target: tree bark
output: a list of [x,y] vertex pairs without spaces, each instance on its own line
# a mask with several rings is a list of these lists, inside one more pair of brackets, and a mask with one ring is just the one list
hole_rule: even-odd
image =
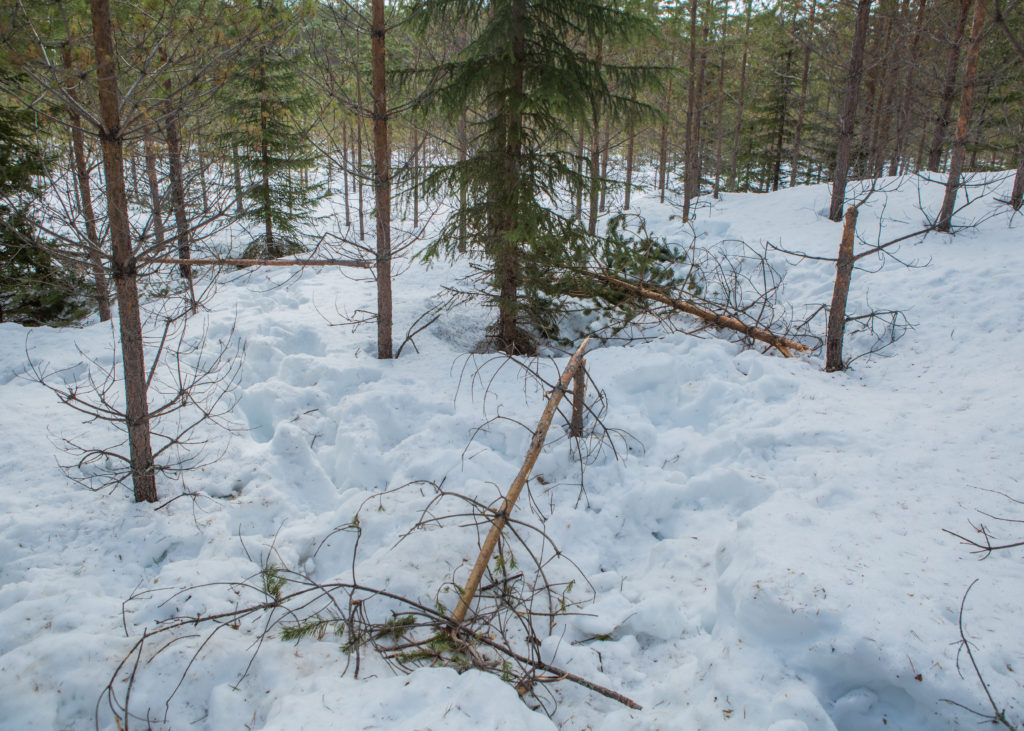
[[518,314],[519,255],[517,244],[510,238],[516,224],[515,194],[519,184],[522,149],[523,125],[520,101],[524,92],[524,79],[526,59],[525,24],[526,0],[512,0],[512,71],[509,96],[511,104],[502,111],[505,130],[505,146],[503,152],[504,175],[501,184],[501,208],[496,221],[497,227],[494,233],[496,275],[499,289],[498,307],[499,315],[497,324],[498,344],[507,355],[522,354],[517,322]]
[[[593,236],[596,232],[599,207],[599,196],[601,188],[600,161],[600,135],[601,107],[599,99],[595,99],[593,109],[590,157],[590,175],[588,233]],[[602,61],[602,45],[599,41],[595,59],[599,67]]]
[[737,180],[737,162],[740,140],[740,135],[745,105],[746,75],[749,47],[749,37],[751,22],[753,0],[746,0],[746,16],[743,43],[743,50],[741,66],[740,83],[738,98],[738,108],[731,155],[730,174],[728,186],[732,190],[736,190]]
[[[88,165],[86,159],[84,137],[80,117],[74,105],[78,101],[73,87],[69,86],[64,89],[73,102],[67,106],[71,130],[75,175],[83,217],[85,221],[87,242],[85,247],[96,288],[96,300],[101,321],[105,322],[111,320],[110,296],[108,283],[102,255],[103,247],[98,235],[92,199]],[[66,45],[62,52],[63,63],[68,73],[72,71],[70,48]]]
[[846,319],[846,307],[854,262],[853,248],[858,209],[851,205],[846,211],[842,236],[838,255],[833,295],[827,326],[826,341],[826,373],[844,369],[842,353]]
[[817,2],[816,0],[812,0],[809,15],[809,19],[805,30],[800,97],[798,107],[797,118],[794,136],[789,185],[792,187],[796,185],[799,167],[809,82],[809,73],[811,53],[811,44],[809,36],[813,33]]
[[948,52],[945,73],[945,79],[928,155],[927,169],[934,172],[939,172],[940,163],[953,102],[956,94],[956,81],[959,64],[960,49],[972,0],[960,0],[957,22]]
[[673,80],[670,75],[667,87],[664,114],[660,131],[659,148],[659,180],[660,202],[664,203],[667,184],[668,173],[667,169],[668,163],[668,120],[670,120],[672,96],[672,84]]
[[690,221],[690,201],[693,185],[693,178],[695,174],[695,141],[694,126],[696,110],[696,99],[697,89],[696,78],[697,74],[696,47],[697,12],[698,4],[697,0],[690,0],[689,41],[689,65],[688,96],[686,118],[685,145],[686,145],[685,158],[684,196],[682,218],[683,223]]
[[914,30],[913,38],[910,46],[908,67],[903,92],[900,97],[897,109],[897,127],[893,152],[888,175],[896,175],[900,170],[900,161],[903,156],[910,119],[910,102],[913,97],[914,84],[920,53],[920,44],[927,0],[919,0],[919,5]]
[[148,183],[153,221],[155,242],[158,250],[162,251],[165,244],[165,235],[163,221],[161,199],[159,188],[159,181],[157,173],[156,156],[152,138],[152,130],[148,120],[143,124],[144,149]]
[[112,269],[117,297],[126,399],[125,419],[130,449],[130,464],[135,502],[156,502],[157,496],[147,397],[147,381],[137,283],[137,264],[131,241],[123,163],[123,133],[121,126],[116,65],[113,47],[113,34],[109,0],[90,0],[101,126],[99,132],[102,148],[109,224],[112,246]]
[[1017,211],[1021,210],[1022,204],[1024,201],[1024,149],[1018,149],[1018,162],[1010,199],[1010,205]]
[[955,137],[950,157],[950,169],[947,181],[944,198],[938,217],[936,227],[938,231],[949,232],[964,163],[966,147],[975,90],[979,52],[985,24],[987,8],[986,0],[975,0],[975,10],[972,22],[970,43],[967,54],[964,78],[964,85],[961,100]]
[[539,456],[558,405],[568,388],[574,373],[582,366],[583,356],[590,339],[588,336],[579,347],[569,361],[547,403],[531,440],[530,446],[523,463],[502,501],[501,508],[497,512],[472,570],[466,581],[455,610],[452,615],[452,623],[457,626],[463,622],[502,532]]
[[634,158],[634,143],[636,135],[635,131],[631,127],[627,143],[626,162],[625,197],[624,202],[624,210],[629,210],[631,203],[631,192],[633,176]]
[[376,276],[378,309],[377,324],[378,359],[389,359],[393,358],[392,337],[392,306],[390,205],[391,191],[389,123],[386,92],[386,59],[385,36],[386,31],[383,0],[372,0],[371,39],[374,151],[374,182],[376,209]]
[[847,85],[841,122],[834,175],[829,218],[834,221],[840,221],[845,200],[845,191],[850,162],[859,91],[863,65],[864,49],[872,0],[859,0],[857,18],[852,45],[847,77]]

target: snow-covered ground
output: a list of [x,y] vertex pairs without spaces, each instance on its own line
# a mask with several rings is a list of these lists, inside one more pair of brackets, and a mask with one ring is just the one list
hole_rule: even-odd
[[[354,679],[338,638],[266,641],[240,684],[254,649],[252,628],[222,632],[207,644],[168,704],[196,641],[187,638],[137,670],[130,708],[158,728],[259,729],[870,729],[974,728],[978,719],[943,698],[986,712],[992,710],[965,655],[957,667],[960,599],[973,579],[964,625],[992,696],[1019,728],[1024,716],[1024,549],[998,552],[981,562],[943,528],[974,536],[970,523],[983,522],[1005,541],[1024,539],[1024,509],[1024,497],[1023,298],[1024,224],[992,195],[962,214],[982,222],[954,237],[931,235],[893,250],[901,262],[868,257],[854,274],[849,311],[901,310],[914,328],[879,355],[858,359],[847,373],[825,374],[819,355],[791,359],[744,349],[723,335],[673,333],[644,344],[592,346],[587,368],[608,401],[603,423],[621,436],[585,469],[582,491],[572,443],[557,420],[519,512],[539,524],[587,578],[571,598],[593,600],[558,620],[541,647],[546,661],[635,699],[639,712],[565,681],[543,689],[551,719],[495,676],[430,667],[402,677],[369,655]],[[464,579],[477,548],[477,533],[457,521],[395,541],[413,525],[432,492],[415,488],[379,496],[382,491],[422,479],[490,502],[503,492],[523,461],[530,432],[500,416],[533,426],[545,401],[541,387],[498,358],[469,354],[491,315],[477,304],[458,307],[418,336],[397,361],[376,361],[373,328],[330,327],[343,311],[374,310],[374,285],[327,270],[264,270],[223,280],[209,305],[208,336],[215,340],[236,331],[247,343],[233,415],[238,431],[202,431],[218,461],[184,476],[188,488],[208,497],[178,499],[160,510],[133,504],[124,490],[96,494],[70,483],[56,467],[54,438],[84,433],[76,415],[26,375],[26,355],[56,371],[91,357],[109,360],[111,329],[101,324],[61,331],[0,325],[0,725],[12,729],[114,728],[112,715],[98,698],[118,663],[145,629],[178,612],[218,612],[244,601],[226,584],[252,577],[268,560],[326,582],[351,578],[352,532],[328,534],[360,517],[359,580],[432,605],[436,596],[450,608],[455,596],[437,593],[448,579]],[[834,256],[842,227],[822,217],[829,190],[815,185],[764,195],[730,195],[697,213],[700,245],[765,241],[818,256]],[[938,184],[888,180],[860,211],[861,248],[916,230],[941,199]],[[834,265],[772,253],[773,263],[787,275],[782,300],[799,319],[830,300]],[[448,266],[414,264],[395,284],[396,334],[400,337],[454,275]],[[653,195],[636,197],[651,230],[685,245],[691,235]],[[867,350],[871,339],[854,333],[846,342],[849,355]],[[551,381],[565,357],[537,362]],[[181,493],[181,483],[161,482],[163,499]],[[84,368],[67,371],[68,383],[84,382]],[[551,566],[556,578],[571,578],[571,566]],[[163,603],[178,587],[196,587]]]

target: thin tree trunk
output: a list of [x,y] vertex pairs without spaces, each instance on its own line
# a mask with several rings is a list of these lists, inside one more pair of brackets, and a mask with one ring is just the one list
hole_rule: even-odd
[[126,419],[135,502],[155,502],[157,498],[154,462],[151,445],[145,361],[137,282],[137,262],[132,248],[123,165],[123,133],[121,126],[117,78],[109,0],[90,0],[101,126],[99,133],[102,147],[109,226],[112,244],[112,269],[117,297],[126,401]]
[[233,178],[235,193],[235,201],[236,215],[240,217],[244,214],[243,200],[244,196],[242,187],[241,170],[238,153],[237,146],[233,144],[232,149],[232,160]]
[[602,181],[599,204],[599,212],[606,212],[606,200],[607,186],[604,182],[608,180],[608,170],[610,150],[611,145],[610,140],[609,117],[606,115],[604,122],[604,127],[603,140],[601,152],[601,171],[600,173]]
[[800,158],[809,82],[809,73],[811,53],[811,44],[809,36],[813,33],[817,1],[812,0],[804,40],[803,64],[802,68],[800,98],[798,108],[796,125],[794,133],[793,152],[791,161],[790,182],[790,188],[796,185],[800,162]]
[[667,171],[668,155],[668,120],[670,119],[672,95],[672,86],[673,80],[670,75],[667,87],[664,114],[660,131],[659,152],[659,180],[660,202],[664,204],[668,173]]
[[[460,163],[465,163],[467,159],[468,155],[467,111],[463,109],[457,125],[458,145],[458,159]],[[460,211],[465,209],[467,202],[468,187],[464,178],[460,174],[460,186],[459,191]],[[467,237],[466,221],[464,216],[460,216],[459,221],[459,246],[464,248]]]
[[[164,124],[165,138],[168,149],[168,168],[171,190],[172,206],[175,218],[176,230],[176,241],[179,259],[188,260],[191,255],[191,245],[186,206],[185,189],[179,125],[176,110],[169,108]],[[191,268],[186,264],[180,266],[180,275],[191,283],[192,273]]]
[[900,161],[903,156],[910,119],[910,101],[913,96],[914,84],[920,52],[920,43],[927,0],[919,0],[919,4],[912,41],[910,46],[908,67],[903,92],[899,100],[897,110],[897,126],[894,147],[888,175],[896,175],[900,170]]
[[719,72],[717,85],[715,123],[715,175],[713,191],[713,198],[718,199],[720,195],[720,189],[722,169],[723,135],[724,93],[725,63],[725,44],[728,16],[726,11],[723,15],[722,28],[722,35],[719,41],[720,50],[719,61]]
[[689,63],[688,96],[686,118],[685,145],[685,159],[684,196],[682,219],[684,223],[690,221],[690,200],[693,188],[693,179],[695,175],[695,158],[696,136],[694,130],[695,126],[697,85],[696,80],[697,72],[696,47],[697,13],[698,4],[697,0],[690,0],[689,43],[688,59]]
[[846,307],[854,263],[853,251],[855,231],[858,212],[856,206],[850,206],[846,211],[843,231],[837,261],[833,297],[829,314],[826,337],[826,372],[833,372],[844,368],[842,351],[846,319]]
[[[577,153],[576,172],[578,176],[582,177],[583,173],[585,146],[585,129],[582,123],[580,125],[577,147]],[[583,187],[580,185],[576,187],[575,196],[575,203],[574,216],[582,224],[582,209]]]
[[943,202],[938,216],[936,229],[945,233],[951,229],[951,220],[954,209],[962,172],[975,90],[979,52],[985,24],[987,8],[987,0],[975,0],[975,10],[971,30],[970,44],[968,48],[964,77],[964,82],[955,137],[950,157],[950,169]]
[[[513,355],[522,352],[517,325],[518,313],[519,253],[510,235],[516,224],[516,212],[513,208],[515,193],[519,185],[523,124],[521,111],[516,108],[507,108],[502,112],[505,124],[504,174],[500,183],[502,208],[498,216],[495,238],[497,256],[495,262],[499,293],[498,308],[499,314],[497,326],[499,345],[506,354]],[[512,77],[510,81],[510,99],[520,99],[524,89],[524,69],[526,62],[525,29],[525,0],[512,0]]]
[[349,167],[348,130],[348,124],[343,122],[342,129],[342,150],[343,162],[342,166],[345,213],[345,223],[347,228],[351,228],[351,224],[349,174]]
[[374,148],[374,181],[376,212],[376,276],[378,309],[377,322],[378,359],[389,359],[393,358],[392,343],[392,302],[390,206],[391,193],[389,124],[386,91],[386,59],[385,36],[386,31],[383,0],[372,0],[371,44]]
[[634,162],[634,143],[636,135],[635,131],[630,129],[627,145],[626,160],[626,169],[625,192],[624,209],[629,210],[631,202],[631,191],[633,178]]
[[753,0],[746,0],[746,16],[743,40],[743,50],[741,66],[740,83],[738,98],[738,108],[731,155],[730,172],[728,187],[732,190],[736,190],[737,178],[737,160],[740,142],[740,134],[742,125],[745,103],[746,75],[749,47],[749,35],[751,24],[752,8]]
[[[596,234],[600,191],[602,187],[600,171],[600,135],[601,107],[599,99],[595,99],[593,109],[591,146],[590,155],[590,188],[589,193],[590,205],[588,223],[588,233],[592,235]],[[602,62],[602,44],[599,40],[595,60],[599,67]]]
[[834,175],[829,218],[834,221],[840,221],[845,200],[845,191],[850,162],[858,99],[863,63],[864,49],[872,0],[858,0],[858,13],[851,50],[844,105],[841,122]]
[[[85,221],[87,242],[85,248],[96,288],[96,300],[101,321],[105,322],[111,320],[110,293],[102,256],[103,246],[98,235],[92,199],[88,165],[86,159],[84,137],[80,117],[74,105],[77,101],[74,89],[70,86],[65,89],[73,102],[67,106],[72,138],[72,149],[77,187],[82,211]],[[72,71],[70,49],[66,45],[63,51],[63,63],[68,73]]]
[[144,147],[147,175],[154,229],[155,242],[159,250],[163,251],[165,243],[165,235],[163,222],[161,201],[155,151],[152,138],[152,130],[148,119],[143,126],[143,133]]
[[960,50],[971,4],[971,0],[960,0],[957,22],[948,52],[945,73],[945,79],[928,155],[927,169],[934,172],[938,172],[945,143],[945,139],[953,103],[956,93],[956,81],[960,55]]
[[[356,120],[356,129],[357,133],[356,146],[356,167],[355,184],[357,188],[357,205],[359,225],[359,236],[361,241],[365,240],[365,228],[363,190],[363,178],[362,174],[363,166],[363,156],[362,133],[363,122],[362,116],[358,116]],[[356,79],[357,97],[357,107],[362,115],[361,91],[361,79]]]
[[704,103],[707,61],[707,52],[709,32],[709,24],[704,22],[696,91],[696,110],[693,139],[694,144],[693,153],[694,175],[691,181],[690,197],[695,200],[700,198],[703,163],[703,156],[702,152],[703,142]]
[[1010,205],[1017,211],[1021,210],[1022,204],[1024,201],[1024,148],[1018,149],[1018,165],[1017,167],[1010,199]]
[[775,145],[774,166],[772,177],[772,190],[778,191],[781,181],[781,166],[783,154],[784,137],[788,103],[789,78],[792,60],[792,48],[786,52],[786,60],[783,75],[781,82],[783,86],[779,123]]

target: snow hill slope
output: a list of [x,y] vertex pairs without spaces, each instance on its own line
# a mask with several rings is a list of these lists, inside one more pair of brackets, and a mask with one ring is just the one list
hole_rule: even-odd
[[[606,425],[629,433],[586,468],[583,494],[564,426],[557,423],[530,485],[545,530],[593,585],[593,600],[558,622],[541,647],[547,661],[637,700],[640,712],[565,682],[544,690],[551,717],[531,708],[495,676],[435,667],[400,676],[367,656],[358,679],[342,674],[346,658],[337,638],[265,642],[241,683],[255,639],[249,630],[222,633],[207,645],[168,704],[189,655],[187,640],[139,669],[130,709],[162,729],[768,729],[772,731],[973,728],[979,719],[941,699],[991,711],[968,662],[957,672],[958,617],[962,595],[974,578],[964,623],[991,694],[1018,727],[1024,722],[1024,549],[998,552],[981,562],[943,528],[966,534],[981,520],[1007,542],[1024,538],[1022,527],[979,514],[1024,520],[1024,490],[1024,399],[1022,395],[1024,226],[990,196],[965,211],[978,227],[899,246],[893,253],[916,269],[888,260],[854,276],[849,311],[901,310],[914,327],[880,355],[857,360],[850,372],[825,374],[818,356],[790,360],[745,349],[723,337],[674,333],[645,344],[593,346],[587,367],[607,397]],[[210,497],[176,500],[160,510],[132,504],[125,492],[92,493],[69,483],[55,465],[52,438],[84,431],[75,415],[29,378],[26,351],[53,370],[75,366],[84,354],[109,361],[111,330],[101,324],[63,331],[0,327],[0,728],[20,729],[115,728],[110,712],[96,701],[117,664],[146,627],[177,612],[222,612],[241,599],[222,584],[252,577],[268,559],[326,582],[351,576],[351,534],[328,534],[360,516],[359,579],[431,603],[442,584],[475,558],[476,534],[455,524],[397,540],[419,516],[430,491],[380,492],[416,480],[444,481],[446,488],[492,501],[517,473],[530,432],[504,419],[474,430],[497,413],[533,426],[544,403],[543,390],[501,359],[467,355],[490,315],[472,304],[444,316],[395,362],[375,360],[372,328],[329,327],[334,310],[373,309],[373,286],[327,269],[294,273],[270,269],[222,282],[207,317],[209,338],[228,338],[233,326],[247,347],[233,414],[238,432],[203,432],[221,459],[184,477],[188,487]],[[824,219],[828,188],[810,185],[767,195],[728,195],[698,213],[699,242],[764,241],[817,256],[835,256],[841,226]],[[859,227],[863,248],[917,229],[941,199],[938,184],[892,179],[863,206]],[[799,319],[830,299],[834,266],[773,253],[772,260],[786,275],[783,297]],[[446,267],[415,265],[395,284],[396,333],[402,334],[452,275]],[[655,198],[639,202],[652,230],[684,244],[690,235]],[[846,352],[864,352],[871,339],[853,333]],[[550,381],[566,360],[538,364]],[[84,368],[63,375],[70,384],[85,380]],[[164,482],[161,495],[179,494],[180,484]],[[997,175],[996,191],[1005,197],[1010,181]],[[172,599],[169,589],[200,586]]]

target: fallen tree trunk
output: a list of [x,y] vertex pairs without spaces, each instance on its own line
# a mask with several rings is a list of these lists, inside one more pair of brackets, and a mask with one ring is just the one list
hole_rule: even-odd
[[160,258],[151,260],[149,263],[174,265],[227,266],[249,267],[254,266],[278,266],[282,267],[295,266],[337,266],[357,268],[371,268],[372,263],[367,261],[339,259],[312,259],[308,260],[286,259],[221,259],[217,258],[209,259],[191,259]]
[[571,357],[558,382],[552,391],[533,436],[530,446],[520,470],[510,486],[493,521],[474,566],[465,584],[452,618],[455,627],[461,625],[479,586],[480,582],[511,512],[538,458],[558,405],[566,392],[575,373],[581,367],[585,351],[590,339],[588,336]]
[[664,304],[674,309],[700,318],[714,326],[732,330],[769,345],[775,348],[786,357],[793,357],[793,351],[809,352],[812,348],[797,341],[774,334],[764,329],[745,323],[734,317],[718,314],[688,301],[675,298],[659,290],[637,284],[598,272],[584,271],[582,274],[614,288]]

